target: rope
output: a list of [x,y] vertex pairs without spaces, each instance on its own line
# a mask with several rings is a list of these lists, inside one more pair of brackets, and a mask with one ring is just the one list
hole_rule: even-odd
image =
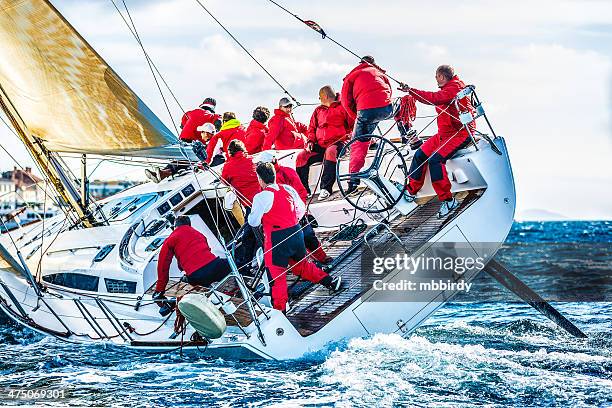
[[198,5],[212,18],[243,51],[265,72],[283,91],[283,92],[293,100],[298,107],[302,104],[271,74],[247,49],[215,16],[204,6],[200,0],[195,0]]

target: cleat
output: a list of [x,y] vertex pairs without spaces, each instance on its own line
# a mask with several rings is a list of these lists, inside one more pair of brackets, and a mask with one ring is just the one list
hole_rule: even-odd
[[459,204],[455,198],[452,198],[452,200],[446,201],[443,202],[438,213],[438,218],[442,218],[446,216],[455,209],[459,206]]

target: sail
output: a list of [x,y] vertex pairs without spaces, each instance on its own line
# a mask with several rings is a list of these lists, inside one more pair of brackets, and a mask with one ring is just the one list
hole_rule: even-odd
[[8,99],[20,116],[30,134],[42,140],[48,151],[105,154],[119,154],[177,143],[177,138],[118,76],[47,0],[3,0],[0,4],[0,83],[3,93],[2,97]]

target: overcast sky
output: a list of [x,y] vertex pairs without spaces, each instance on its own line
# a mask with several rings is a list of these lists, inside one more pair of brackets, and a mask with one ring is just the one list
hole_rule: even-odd
[[[416,2],[400,1],[364,1],[280,0],[302,18],[316,20],[330,35],[361,55],[370,54],[394,76],[413,87],[435,90],[434,71],[439,64],[450,63],[465,82],[475,84],[497,133],[506,137],[516,180],[518,214],[530,209],[542,209],[578,219],[612,219],[612,16],[612,1],[454,1]],[[126,0],[146,48],[185,108],[193,108],[207,96],[216,97],[219,111],[234,110],[242,121],[248,121],[253,108],[258,105],[274,106],[283,93],[192,0]],[[329,83],[339,90],[343,76],[355,65],[355,59],[265,0],[201,0],[302,103],[316,102],[318,88]],[[51,1],[167,125],[173,128],[140,49],[109,0],[55,0]],[[0,128],[1,142],[26,164],[27,154],[5,128]],[[127,177],[125,168],[101,167],[93,177]],[[313,107],[298,108],[297,118],[307,122]],[[180,109],[172,104],[174,119],[180,118]],[[431,113],[428,108],[419,105],[419,114]],[[0,158],[7,168],[10,162],[1,152]]]

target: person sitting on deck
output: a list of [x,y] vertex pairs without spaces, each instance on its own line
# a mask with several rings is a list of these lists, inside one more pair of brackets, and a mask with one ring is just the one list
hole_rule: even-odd
[[[155,183],[159,183],[161,180],[179,173],[180,171],[189,169],[190,167],[189,163],[182,161],[176,161],[169,164],[162,168],[154,167],[151,169],[145,169],[145,174],[147,178]],[[202,125],[198,126],[197,130],[200,134],[200,139],[192,144],[194,148],[199,143],[194,143],[201,141],[202,143],[206,143],[213,137],[216,132],[215,126],[211,123],[206,122]],[[217,154],[210,165],[215,166],[223,162]]]
[[199,108],[186,112],[181,119],[181,127],[180,140],[189,143],[197,140],[201,141],[200,134],[198,127],[206,123],[214,124],[217,130],[221,127],[221,116],[215,113],[216,105],[216,100],[210,97],[205,99],[199,107]]
[[[438,130],[437,134],[427,139],[415,153],[409,171],[409,183],[405,187],[405,196],[408,201],[414,201],[416,195],[423,185],[427,169],[429,169],[433,188],[442,204],[438,214],[440,218],[445,216],[458,207],[458,203],[451,193],[451,184],[448,178],[445,165],[446,161],[460,149],[466,147],[470,141],[470,135],[459,119],[459,113],[454,103],[455,96],[466,86],[455,74],[453,68],[448,65],[442,65],[437,68],[435,77],[440,90],[435,92],[424,91],[404,86],[402,90],[408,92],[415,97],[416,101],[435,106],[437,114],[437,122]],[[462,110],[474,110],[467,96],[459,101]],[[473,122],[468,125],[471,129],[475,129],[475,123]]]
[[249,154],[255,154],[261,152],[263,148],[264,141],[269,131],[266,123],[271,115],[269,111],[266,107],[260,106],[253,111],[253,119],[250,123],[246,131],[246,140],[245,145]]
[[217,257],[212,252],[204,235],[191,226],[191,222],[188,216],[183,215],[176,217],[173,231],[165,240],[160,250],[157,268],[158,277],[153,298],[162,297],[169,281],[169,270],[173,257],[176,257],[179,269],[185,271],[186,279],[189,284],[208,287],[214,282],[218,282],[231,272],[231,268],[227,259]]
[[207,154],[207,158],[206,162],[210,164],[213,159],[215,149],[219,140],[221,143],[221,148],[222,152],[226,152],[228,146],[231,141],[236,139],[244,142],[246,133],[245,129],[237,119],[235,113],[231,112],[225,112],[223,115],[223,123],[219,132],[212,137],[208,142],[206,150]]
[[[291,186],[295,189],[304,204],[307,205],[308,199],[308,193],[302,183],[296,171],[290,167],[280,165],[273,153],[267,151],[260,154],[257,159],[258,163],[272,163],[275,170],[277,183]],[[311,256],[314,259],[322,264],[330,263],[333,259],[326,254],[315,234],[310,218],[315,219],[310,215],[306,214],[300,220],[300,224],[303,228],[305,245]]]
[[[373,134],[379,122],[390,118],[393,114],[393,107],[391,99],[392,89],[384,70],[376,65],[373,56],[364,56],[359,65],[352,70],[343,80],[343,84],[341,92],[341,104],[355,121],[353,139],[364,135]],[[370,140],[355,141],[351,146],[349,165],[349,173],[358,173],[364,166]],[[356,190],[360,180],[348,182],[348,195]]]
[[253,227],[263,226],[264,238],[264,261],[271,277],[271,292],[273,307],[278,310],[285,312],[288,299],[288,290],[286,276],[289,267],[294,274],[314,283],[319,283],[333,291],[339,290],[341,286],[341,277],[332,277],[306,258],[306,252],[303,233],[298,221],[305,215],[305,206],[295,189],[287,185],[277,184],[274,166],[270,163],[258,163],[256,171],[263,191],[255,196],[252,209],[247,222]]
[[333,186],[336,180],[336,163],[338,154],[343,147],[345,142],[349,139],[355,122],[348,114],[339,101],[339,95],[328,85],[321,88],[319,92],[320,105],[313,111],[308,130],[308,141],[304,150],[298,154],[296,162],[296,170],[305,189],[310,193],[309,182],[309,173],[311,165],[317,163],[322,163],[323,169],[320,187],[319,199],[326,199],[331,195]]
[[275,150],[303,149],[306,139],[307,126],[300,122],[294,120],[292,113],[293,104],[288,98],[284,97],[279,100],[279,108],[274,110],[274,116],[268,121],[269,131],[263,145],[262,150],[270,150],[274,144]]

